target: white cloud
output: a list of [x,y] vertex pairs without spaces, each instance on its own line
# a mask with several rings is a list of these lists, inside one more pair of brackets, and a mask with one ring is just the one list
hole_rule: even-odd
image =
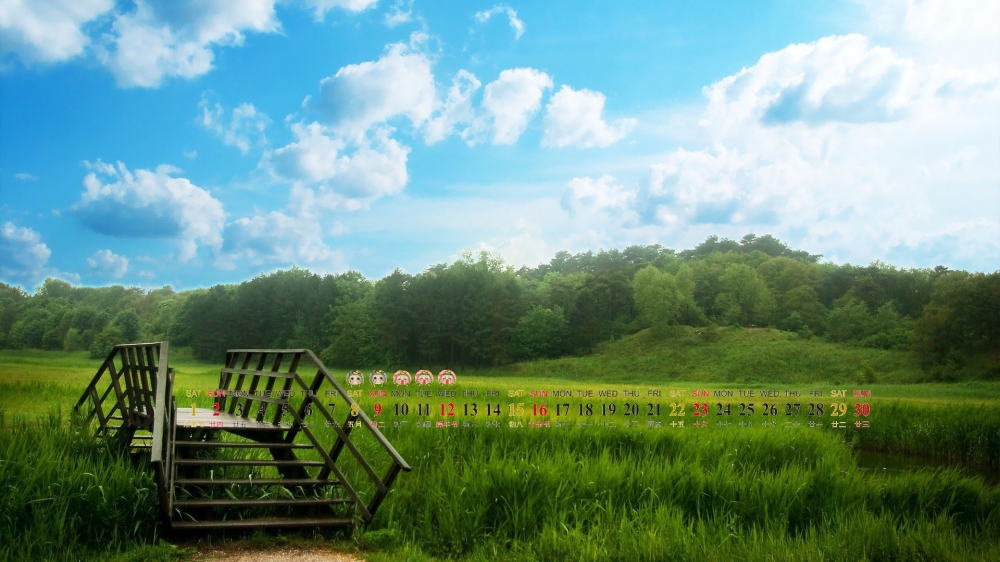
[[604,175],[595,180],[588,177],[574,178],[567,185],[560,202],[562,208],[572,216],[592,214],[596,211],[604,210],[614,215],[619,215],[628,209],[633,202],[636,194],[622,186],[612,175]]
[[564,85],[552,96],[546,107],[546,114],[543,120],[544,126],[544,134],[541,146],[557,147],[578,146],[586,148],[607,146],[625,137],[636,126],[637,120],[630,118],[618,119],[609,125],[603,119],[602,115],[606,98],[602,93],[584,89],[576,90]]
[[412,9],[414,0],[395,0],[389,11],[385,14],[385,24],[390,28],[399,25],[410,22],[412,18]]
[[992,78],[999,53],[990,62],[961,68],[945,67],[919,53],[908,59],[861,36],[828,37],[763,55],[758,63],[704,89],[708,100],[700,124],[703,145],[676,149],[652,166],[629,206],[636,214],[622,217],[621,227],[654,228],[658,236],[694,243],[708,234],[739,236],[749,231],[768,232],[833,259],[861,263],[890,258],[903,267],[936,265],[993,270],[1000,261],[1000,193],[992,187],[1000,184],[1000,161],[985,156],[1000,153],[1000,84]]
[[105,276],[115,278],[122,278],[127,271],[129,260],[124,256],[115,254],[109,250],[100,250],[86,260],[89,271],[95,275]]
[[273,211],[267,214],[258,214],[249,218],[241,218],[225,226],[223,252],[215,262],[220,267],[232,270],[240,260],[256,265],[274,263],[305,265],[318,272],[334,272],[344,269],[344,258],[342,252],[330,249],[323,241],[323,226],[316,217],[291,216],[279,211]]
[[141,278],[150,280],[155,279],[156,275],[152,272],[147,270],[140,270],[137,275]]
[[185,149],[182,153],[184,157],[190,160],[197,158],[198,154],[196,150],[189,150]]
[[886,121],[903,117],[917,92],[918,85],[912,61],[902,58],[889,48],[869,45],[869,40],[862,35],[853,34],[845,36],[830,36],[811,43],[790,45],[779,51],[766,54],[755,64],[704,89],[709,101],[708,118],[717,123],[755,120],[767,124],[778,124],[799,121],[815,124],[826,122],[863,122]]
[[87,226],[96,232],[112,236],[142,238],[166,238],[178,240],[180,247],[180,260],[186,261],[194,257],[199,243],[218,248],[221,243],[221,232],[225,219],[222,203],[184,177],[173,177],[181,171],[163,164],[154,171],[144,170],[129,171],[121,161],[115,166],[98,161],[90,166],[92,170],[84,179],[85,190],[73,209]]
[[514,31],[515,35],[515,39],[520,39],[525,30],[525,26],[522,20],[518,19],[516,11],[508,5],[504,4],[498,4],[488,10],[477,12],[474,17],[479,23],[484,23],[490,20],[493,15],[506,15],[510,26]]
[[245,155],[252,146],[264,146],[268,143],[265,132],[271,121],[266,114],[258,110],[250,103],[243,103],[233,109],[227,125],[225,117],[225,111],[219,103],[211,104],[204,96],[198,104],[202,111],[200,122],[202,126],[218,135],[226,145],[235,146]]
[[376,5],[379,0],[302,0],[305,5],[313,10],[315,21],[320,22],[324,20],[326,13],[338,8],[351,12],[360,12]]
[[408,180],[406,165],[409,148],[389,137],[390,129],[377,129],[353,145],[333,135],[316,122],[308,125],[294,124],[292,128],[297,141],[278,149],[267,157],[275,174],[292,182],[318,185],[318,198],[307,205],[319,204],[325,208],[358,208],[377,198],[399,192],[404,188]]
[[468,138],[471,133],[469,126],[474,122],[474,114],[472,98],[482,83],[472,74],[464,70],[460,70],[454,78],[446,100],[437,109],[434,115],[426,124],[424,128],[424,138],[429,145],[447,138],[461,125],[467,125],[460,133],[463,139]]
[[17,173],[12,177],[20,181],[37,181],[37,176],[27,173]]
[[115,77],[118,84],[124,87],[158,87],[164,79],[169,77],[192,78],[209,72],[213,68],[214,49],[223,46],[241,46],[247,32],[269,33],[278,31],[280,27],[274,9],[275,0],[247,0],[236,2],[221,0],[178,0],[164,3],[136,0],[134,11],[118,13],[109,34],[105,34],[99,56]]
[[115,0],[4,0],[0,5],[0,35],[3,39],[0,43],[0,57],[15,56],[25,64],[40,63],[54,63],[67,60],[83,54],[90,41],[80,27],[111,10]]
[[386,52],[379,60],[344,66],[333,76],[323,79],[320,83],[320,92],[318,96],[305,102],[306,107],[322,114],[329,124],[346,136],[359,136],[373,126],[400,115],[407,116],[414,127],[418,127],[428,119],[435,107],[436,93],[430,59],[423,53],[414,51],[414,42],[419,41],[419,37],[414,37],[410,45],[399,43],[389,45]]
[[51,252],[38,233],[29,227],[19,227],[8,221],[0,227],[0,278],[18,283],[30,285],[38,281],[51,271],[46,265]]
[[474,251],[477,254],[482,251],[499,254],[503,259],[505,264],[518,268],[523,266],[534,267],[542,263],[547,263],[555,253],[548,243],[536,233],[523,232],[512,237],[491,243],[481,242],[475,246]]
[[516,68],[502,71],[498,79],[488,84],[485,88],[481,105],[486,114],[480,117],[476,125],[476,131],[492,130],[492,144],[514,144],[527,127],[527,123],[540,109],[542,96],[545,90],[552,88],[553,84],[551,78],[545,73],[532,68]]

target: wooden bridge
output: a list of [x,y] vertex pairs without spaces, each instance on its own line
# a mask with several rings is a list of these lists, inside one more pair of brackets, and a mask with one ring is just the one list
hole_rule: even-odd
[[[98,423],[98,434],[138,455],[147,455],[155,473],[162,519],[171,530],[268,527],[343,527],[370,522],[401,471],[411,471],[409,466],[311,350],[229,350],[217,389],[201,389],[200,397],[209,396],[212,407],[198,407],[198,396],[174,396],[174,370],[168,366],[168,342],[115,345],[74,408]],[[318,369],[310,381],[298,371],[305,367]]]

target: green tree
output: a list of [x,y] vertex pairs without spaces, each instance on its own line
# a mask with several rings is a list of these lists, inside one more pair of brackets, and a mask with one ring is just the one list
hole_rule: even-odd
[[636,273],[632,281],[636,306],[638,310],[640,319],[646,326],[657,328],[676,323],[680,319],[682,310],[682,304],[692,297],[683,293],[675,277],[669,273],[661,271],[654,266],[650,265]]
[[763,280],[752,267],[742,264],[735,264],[726,268],[719,281],[722,290],[716,299],[716,308],[722,321],[731,324],[764,326],[769,324],[775,309],[774,299]]
[[518,347],[517,358],[525,360],[531,360],[539,358],[552,358],[560,356],[566,352],[569,332],[568,322],[561,308],[557,306],[551,310],[537,305],[521,318],[515,330]]
[[845,297],[838,302],[833,309],[828,312],[826,326],[826,335],[829,340],[835,342],[857,342],[871,333],[872,319],[865,304],[852,297]]

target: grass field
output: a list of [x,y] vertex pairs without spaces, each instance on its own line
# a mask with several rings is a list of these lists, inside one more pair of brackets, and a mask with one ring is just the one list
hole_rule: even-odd
[[[937,464],[966,463],[995,476],[1000,455],[1000,383],[989,379],[990,368],[969,368],[962,382],[913,384],[926,378],[908,353],[853,348],[803,340],[780,332],[719,329],[707,338],[691,329],[663,337],[646,332],[601,347],[595,355],[459,373],[458,390],[478,390],[478,398],[358,398],[367,409],[380,401],[387,417],[393,404],[408,404],[415,423],[418,404],[452,402],[487,402],[485,390],[499,390],[503,421],[566,421],[568,428],[485,427],[486,415],[481,409],[474,428],[447,429],[387,426],[384,432],[415,470],[402,476],[372,525],[337,543],[369,560],[690,560],[1000,560],[1000,491],[973,471],[937,467],[918,470],[880,471],[858,467],[856,450],[922,455]],[[96,446],[85,427],[69,422],[68,412],[100,364],[82,354],[0,351],[0,535],[19,537],[0,546],[0,557],[25,560],[98,558],[142,559],[183,557],[184,551],[155,541],[156,492],[148,472]],[[511,390],[579,389],[661,391],[660,403],[684,402],[691,421],[691,389],[788,389],[804,391],[839,388],[872,390],[870,429],[809,428],[806,411],[780,421],[800,420],[798,429],[752,427],[667,428],[578,426],[579,421],[599,420],[600,414],[582,415],[579,398],[568,399],[571,414],[556,415],[551,407],[564,399],[509,396]],[[181,349],[171,349],[171,364],[176,370],[176,394],[215,387],[221,366],[195,362]],[[547,416],[507,416],[509,406],[547,402]],[[211,398],[179,398],[179,403],[209,406]],[[594,397],[591,401],[623,404],[627,399]],[[813,402],[855,401],[825,396]],[[708,398],[714,424],[717,399]]]

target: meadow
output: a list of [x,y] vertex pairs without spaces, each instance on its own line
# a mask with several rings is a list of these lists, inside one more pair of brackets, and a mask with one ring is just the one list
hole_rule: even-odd
[[[358,398],[367,409],[380,401],[387,416],[394,404],[407,404],[416,423],[418,404],[450,402],[487,402],[485,390],[499,390],[503,427],[487,427],[484,411],[471,419],[477,426],[446,429],[387,425],[383,431],[414,469],[401,477],[373,524],[333,543],[368,560],[870,560],[1000,560],[1000,495],[994,481],[976,474],[996,474],[1000,448],[1000,383],[974,369],[954,374],[961,382],[932,382],[905,352],[862,349],[797,338],[774,330],[721,330],[707,337],[691,329],[667,339],[645,332],[599,347],[595,355],[520,364],[503,368],[459,371],[458,391],[479,391],[478,398]],[[0,559],[172,559],[186,556],[186,551],[158,541],[155,488],[148,472],[91,439],[89,426],[70,419],[69,411],[100,364],[81,353],[0,351],[0,535],[18,538],[0,545]],[[570,414],[557,417],[550,397],[546,416],[520,416],[526,427],[508,428],[510,404],[544,402],[537,397],[509,397],[509,390],[556,389],[661,390],[661,403],[686,402],[690,418],[691,389],[810,389],[871,389],[870,429],[810,427],[805,409],[785,421],[801,421],[798,428],[770,427],[647,428],[645,416],[636,427],[579,427],[581,399],[570,399]],[[221,365],[196,362],[182,349],[171,349],[177,391],[214,388]],[[914,470],[875,470],[858,465],[862,451],[916,455],[940,466]],[[529,429],[527,421],[566,421],[568,427]],[[177,400],[210,406],[205,396]],[[709,398],[714,425],[715,399]]]

